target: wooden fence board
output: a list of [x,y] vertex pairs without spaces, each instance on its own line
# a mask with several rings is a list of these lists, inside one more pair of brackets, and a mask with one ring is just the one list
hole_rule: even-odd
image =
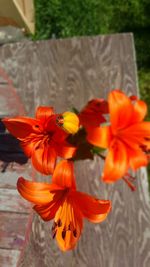
[[[57,112],[61,112],[74,106],[80,109],[84,106],[89,99],[99,97],[106,97],[109,90],[116,88],[122,88],[126,93],[137,94],[136,71],[136,64],[135,60],[133,39],[131,34],[115,34],[117,35],[76,38],[71,39],[21,43],[10,45],[6,45],[0,48],[1,67],[5,69],[12,80],[16,89],[26,108],[28,114],[33,115],[35,107],[39,105],[47,105],[54,106]],[[102,169],[101,160],[96,158],[95,161],[76,162],[76,169],[77,183],[80,190],[93,194],[99,197],[112,200],[113,208],[111,213],[106,221],[101,224],[95,225],[85,222],[83,233],[75,250],[67,253],[62,253],[57,247],[51,236],[51,223],[45,223],[36,215],[34,215],[30,236],[23,249],[18,265],[20,267],[41,267],[60,266],[103,267],[150,267],[150,206],[148,192],[147,178],[144,170],[139,171],[137,182],[137,191],[133,193],[121,180],[112,185],[104,184],[98,180]]]
[[26,214],[15,213],[5,212],[0,212],[0,217],[1,221],[0,226],[0,248],[9,249],[21,249],[21,248],[24,243],[25,238],[24,237],[25,235],[28,218],[28,215]]
[[15,212],[20,213],[24,213],[28,214],[30,210],[31,204],[26,201],[23,199],[21,199],[19,194],[17,190],[15,189],[0,188],[0,211]]
[[[29,179],[31,179],[31,177],[34,171],[32,171],[32,169],[30,165],[30,163],[28,163],[24,165],[20,165],[16,163],[10,163],[8,167],[7,167],[5,172],[1,173],[0,174],[0,188],[7,188],[16,189],[16,185],[18,178],[18,177],[23,176]],[[0,172],[2,168],[0,163]]]
[[20,252],[19,250],[14,250],[0,249],[0,266],[3,267],[7,267],[5,266],[12,267],[16,267],[16,262],[19,256]]

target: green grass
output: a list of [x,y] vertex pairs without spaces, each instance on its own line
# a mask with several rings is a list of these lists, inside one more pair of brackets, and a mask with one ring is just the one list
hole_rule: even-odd
[[150,69],[141,69],[138,73],[139,80],[139,84],[141,97],[147,104],[149,109],[148,112],[149,110],[148,115],[149,113],[148,117],[149,121],[150,119]]

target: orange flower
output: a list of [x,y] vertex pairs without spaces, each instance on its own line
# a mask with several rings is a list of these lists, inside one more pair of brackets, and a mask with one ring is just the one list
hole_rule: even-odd
[[90,101],[87,104],[79,114],[79,118],[81,125],[82,125],[86,128],[91,127],[96,127],[100,125],[100,123],[102,123],[106,121],[106,120],[103,115],[108,113],[108,104],[106,100],[100,99],[94,99]]
[[76,149],[68,144],[65,140],[68,135],[65,131],[56,125],[57,117],[59,115],[55,114],[53,108],[49,107],[38,107],[36,113],[36,119],[25,117],[8,118],[2,119],[5,125],[11,134],[21,141],[21,145],[25,153],[28,157],[32,159],[33,166],[40,172],[47,175],[53,173],[56,161],[57,156],[59,156],[66,159],[71,158],[74,154]]
[[42,218],[44,221],[48,221],[54,218],[54,223],[52,229],[52,234],[54,239],[55,236],[61,250],[66,251],[74,248],[81,234],[83,226],[83,217],[87,218],[90,222],[97,223],[103,221],[107,216],[111,208],[111,203],[107,200],[98,200],[91,196],[81,192],[76,191],[76,185],[75,181],[74,172],[73,162],[65,160],[58,163],[54,171],[51,184],[34,182],[28,181],[23,178],[22,177],[18,179],[17,187],[20,194],[27,200],[35,204],[34,209]]
[[[98,127],[89,130],[87,138],[89,142],[96,146],[102,147],[108,149],[108,154],[107,154],[104,166],[104,171],[102,177],[105,182],[113,182],[119,179],[124,176],[127,172],[129,168],[136,171],[139,167],[148,165],[148,159],[142,148],[143,146],[146,148],[150,147],[150,122],[144,122],[143,120],[147,112],[147,108],[146,103],[142,101],[135,98],[128,98],[124,93],[119,90],[115,90],[110,93],[108,99],[109,108],[110,116],[110,126]],[[135,100],[133,104],[132,99]]]

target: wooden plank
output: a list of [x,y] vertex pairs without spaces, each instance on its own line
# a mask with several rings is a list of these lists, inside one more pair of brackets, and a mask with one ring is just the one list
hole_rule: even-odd
[[24,239],[27,224],[28,220],[28,215],[26,214],[15,213],[5,212],[0,212],[0,222],[1,220],[0,227],[0,248],[9,249],[21,249],[24,243]]
[[20,213],[24,213],[28,214],[31,210],[31,206],[30,203],[29,203],[22,198],[21,197],[16,189],[14,189],[0,188],[0,211],[15,212]]
[[4,69],[0,66],[0,118],[2,118],[6,116],[10,116],[25,115],[25,109],[22,104],[22,102],[17,93],[12,81],[9,76]]
[[24,27],[24,24],[21,17],[16,8],[13,2],[14,1],[6,0],[0,0],[0,7],[1,5],[0,13],[0,17],[6,18],[10,18],[14,20],[16,23],[22,27]]
[[[22,176],[29,179],[32,179],[33,173],[34,175],[34,170],[31,168],[30,163],[29,163],[22,165],[15,163],[10,163],[5,172],[3,173],[0,172],[0,184],[0,188],[9,188],[16,189],[16,184],[19,177]],[[0,166],[0,171],[2,170],[1,164],[3,164],[1,161]]]
[[17,262],[20,254],[20,251],[19,250],[1,249],[0,250],[0,266],[3,267],[16,267]]
[[25,0],[19,1],[21,0],[17,1],[19,0],[13,0],[14,4],[15,5],[25,24],[28,29],[31,33],[34,33],[35,32],[35,28],[34,13],[34,7],[33,0],[29,0],[23,1]]
[[[99,97],[106,97],[110,89],[117,88],[122,88],[126,93],[137,94],[134,48],[132,34],[117,34],[115,35],[80,38],[75,38],[64,40],[57,40],[23,43],[19,43],[12,45],[6,45],[0,48],[0,52],[1,64],[7,71],[14,83],[17,91],[21,98],[26,108],[28,114],[33,115],[35,107],[39,105],[47,105],[54,106],[58,113],[64,111],[74,106],[79,109],[83,107],[89,99]],[[100,182],[99,178],[102,168],[100,158],[93,161],[78,162],[76,165],[76,173],[78,186],[79,190],[87,192],[99,197],[112,200],[113,208],[112,212],[106,221],[101,224],[93,225],[89,223],[85,223],[83,233],[75,250],[67,253],[60,252],[55,242],[51,237],[50,230],[51,223],[44,223],[38,216],[34,216],[32,227],[29,240],[24,248],[24,252],[21,257],[19,267],[61,266],[72,267],[78,266],[89,267],[95,267],[99,266],[106,267],[149,267],[150,257],[150,207],[147,182],[147,178],[144,172],[139,172],[137,190],[133,194],[128,187],[121,181],[113,185],[108,185]]]

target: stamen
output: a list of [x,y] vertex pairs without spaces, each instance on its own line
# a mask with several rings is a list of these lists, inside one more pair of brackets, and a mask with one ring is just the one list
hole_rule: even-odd
[[53,226],[55,229],[57,226],[57,222],[54,221]]
[[143,152],[147,153],[147,146],[145,145],[140,145],[140,149],[141,148]]
[[57,223],[58,227],[61,227],[62,225],[62,221],[59,219]]
[[54,239],[56,235],[57,231],[57,229],[51,234],[53,234],[52,237]]
[[37,145],[35,148],[35,150],[39,149],[40,147],[40,145]]
[[61,115],[59,115],[56,120],[56,123],[59,124],[57,125],[61,127],[63,125],[64,121],[63,116]]
[[74,228],[73,233],[73,234],[76,239],[77,235],[77,230],[75,229]]
[[[135,191],[136,190],[136,186],[132,184],[134,183],[131,182],[134,182],[135,178],[136,177],[133,177],[128,174],[127,177],[125,177],[121,178],[125,181],[132,191]],[[129,181],[129,179],[130,179],[130,180]]]
[[52,227],[51,230],[54,231],[56,229],[57,225],[57,224],[58,223],[54,222]]
[[68,229],[66,230],[71,231],[71,223],[69,223],[68,228]]
[[68,230],[67,228],[68,231],[73,231],[73,225],[71,221],[68,226]]
[[66,230],[64,229],[63,228],[62,235],[63,241],[65,238],[66,234]]
[[56,235],[57,231],[57,223],[54,221],[53,225],[51,231],[52,229],[52,238],[54,239]]

